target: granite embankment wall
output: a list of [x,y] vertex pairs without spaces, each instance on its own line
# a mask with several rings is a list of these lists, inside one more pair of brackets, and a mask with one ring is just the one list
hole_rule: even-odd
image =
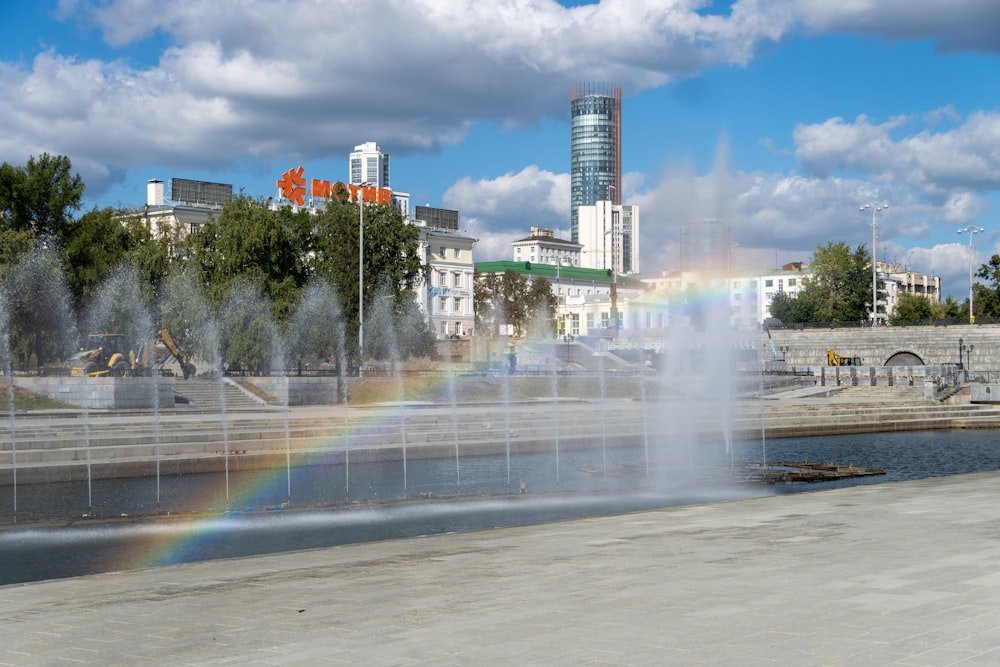
[[132,409],[171,408],[175,406],[175,391],[176,383],[174,377],[132,377],[128,378],[100,377],[80,378],[66,377],[18,376],[14,379],[16,385],[33,392],[44,395],[64,403],[90,409]]
[[[1000,324],[967,325],[847,328],[799,329],[792,328],[774,329],[770,332],[779,357],[792,366],[825,366],[827,349],[832,349],[841,356],[861,356],[865,365],[880,366],[893,363],[904,354],[914,355],[925,365],[959,364],[960,344],[963,356],[961,363],[974,373],[1000,378]],[[759,348],[765,356],[765,361],[772,355],[766,332],[761,332]]]

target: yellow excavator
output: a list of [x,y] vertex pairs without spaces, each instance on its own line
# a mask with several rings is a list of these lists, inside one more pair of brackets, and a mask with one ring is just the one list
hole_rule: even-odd
[[[137,350],[129,348],[123,334],[112,333],[90,334],[87,347],[73,358],[70,375],[78,377],[127,376],[149,376],[162,367],[169,357],[176,358],[185,380],[196,374],[196,368],[188,356],[179,349],[167,329],[159,329],[153,337],[141,340]],[[162,344],[168,354],[157,354],[157,344]]]
[[859,356],[841,356],[836,354],[833,349],[828,349],[827,354],[827,358],[828,366],[863,366],[863,359]]

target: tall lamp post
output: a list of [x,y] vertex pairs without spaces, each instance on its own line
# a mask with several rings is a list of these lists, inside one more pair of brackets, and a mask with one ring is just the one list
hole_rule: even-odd
[[364,283],[363,270],[364,248],[364,192],[363,188],[367,186],[367,183],[361,183],[358,190],[359,212],[359,323],[359,330],[358,334],[359,350],[359,376],[363,375],[362,361],[363,359],[363,344],[364,340],[363,327],[364,308],[363,307],[363,287]]
[[877,271],[876,267],[878,228],[876,217],[876,213],[886,210],[890,204],[872,201],[862,205],[859,209],[860,211],[871,210],[872,214],[872,255],[871,259],[872,269],[872,326],[877,326],[878,322]]
[[957,231],[958,235],[967,234],[969,238],[968,253],[969,283],[969,320],[970,324],[975,324],[974,309],[973,271],[974,257],[974,248],[973,239],[974,235],[985,231],[983,227],[967,226]]

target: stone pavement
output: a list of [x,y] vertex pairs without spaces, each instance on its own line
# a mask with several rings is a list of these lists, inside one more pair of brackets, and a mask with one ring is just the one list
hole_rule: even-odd
[[341,665],[995,665],[1000,657],[1000,472],[700,505],[528,527],[410,539],[0,587],[0,664]]

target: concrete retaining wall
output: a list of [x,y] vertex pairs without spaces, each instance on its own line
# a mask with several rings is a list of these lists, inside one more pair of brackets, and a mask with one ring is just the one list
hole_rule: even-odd
[[284,405],[286,399],[289,406],[319,405],[334,404],[338,402],[338,378],[333,376],[307,377],[292,376],[288,377],[268,377],[252,378],[252,382],[263,391],[275,397]]
[[90,409],[149,409],[157,406],[161,408],[174,408],[175,377],[137,377],[121,378],[99,377],[93,378],[71,377],[27,377],[15,377],[15,384],[20,387],[65,403]]
[[1000,403],[1000,385],[994,384],[980,385],[974,384],[970,386],[970,402],[975,403]]
[[[843,356],[861,356],[866,364],[883,366],[899,353],[911,353],[930,365],[958,364],[960,348],[963,355],[962,364],[976,375],[983,373],[1000,372],[1000,324],[969,325],[849,328],[827,329],[771,329],[776,353],[789,364],[814,366],[826,364],[826,350],[831,349]],[[769,361],[772,351],[766,333],[761,332],[757,344],[763,358]]]

